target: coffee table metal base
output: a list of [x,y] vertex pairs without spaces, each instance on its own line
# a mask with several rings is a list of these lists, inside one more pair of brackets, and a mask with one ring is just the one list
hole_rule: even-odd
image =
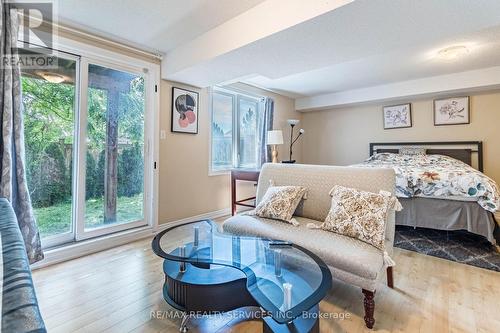
[[[194,312],[200,312],[205,314],[225,312],[248,306],[259,306],[247,290],[246,286],[247,282],[245,274],[236,268],[223,266],[211,267],[207,265],[200,265],[186,264],[186,272],[180,272],[180,262],[165,260],[163,267],[165,275],[165,282],[163,290],[164,300],[176,309],[189,313]],[[287,324],[280,324],[270,317],[264,317],[264,332],[294,332],[298,333],[307,332],[315,333],[319,332],[319,307],[316,305],[311,309]],[[183,322],[182,328],[186,328]]]

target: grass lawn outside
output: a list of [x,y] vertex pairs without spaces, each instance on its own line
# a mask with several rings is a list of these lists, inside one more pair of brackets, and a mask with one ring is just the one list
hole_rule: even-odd
[[[42,238],[70,231],[71,227],[72,213],[72,206],[71,202],[65,202],[53,206],[40,208],[34,208],[34,213],[37,221],[40,234]],[[139,194],[131,197],[118,197],[117,202],[117,219],[120,224],[139,220],[143,219],[143,195]],[[95,228],[104,224],[104,207],[103,198],[86,200],[85,215],[85,228]]]

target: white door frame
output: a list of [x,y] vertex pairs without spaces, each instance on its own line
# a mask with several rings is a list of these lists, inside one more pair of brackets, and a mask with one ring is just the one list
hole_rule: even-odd
[[[89,57],[82,58],[81,77],[82,97],[80,101],[79,136],[79,146],[78,151],[79,158],[78,169],[79,185],[76,208],[78,217],[76,221],[76,241],[91,238],[146,225],[151,225],[150,213],[150,208],[147,202],[151,197],[151,188],[150,169],[146,166],[150,166],[151,154],[150,143],[152,139],[148,124],[151,114],[154,114],[149,101],[150,93],[154,88],[149,77],[149,71],[141,67],[117,65],[108,61]],[[145,91],[144,128],[144,173],[143,196],[143,211],[144,219],[125,223],[115,223],[108,225],[104,225],[88,230],[85,229],[85,193],[87,138],[88,107],[87,103],[88,99],[88,69],[90,64],[104,67],[119,71],[130,73],[144,78]]]
[[[42,245],[46,248],[64,243],[96,237],[136,227],[145,226],[155,230],[158,226],[158,180],[159,158],[159,116],[160,94],[160,64],[148,61],[64,37],[58,36],[54,42],[55,54],[62,54],[66,57],[72,56],[80,60],[77,64],[75,107],[75,133],[73,170],[73,212],[71,233],[67,233],[47,238]],[[144,220],[128,223],[106,226],[88,231],[84,231],[86,148],[88,67],[89,63],[103,66],[140,75],[145,78],[145,108],[144,139],[144,194],[143,198],[144,206]]]

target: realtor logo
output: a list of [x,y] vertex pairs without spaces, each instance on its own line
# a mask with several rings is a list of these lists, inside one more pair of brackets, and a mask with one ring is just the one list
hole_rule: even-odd
[[23,48],[40,49],[38,48],[53,49],[54,30],[54,24],[53,24],[55,16],[53,11],[54,5],[52,1],[20,2],[16,2],[14,3],[11,2],[12,10],[17,10],[19,19],[19,33],[18,38],[24,42]]
[[[4,67],[20,66],[26,69],[45,69],[57,67],[57,59],[53,53],[57,34],[56,27],[55,1],[48,0],[32,1],[9,0],[2,4],[8,8],[12,22],[17,20],[17,43],[12,46],[12,50],[17,52],[17,56],[14,54],[4,54],[1,64]],[[15,33],[14,25],[12,32]]]

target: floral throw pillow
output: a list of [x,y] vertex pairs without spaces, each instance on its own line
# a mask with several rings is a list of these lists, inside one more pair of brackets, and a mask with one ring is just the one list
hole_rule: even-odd
[[384,251],[385,247],[385,229],[387,217],[390,209],[401,210],[402,208],[398,200],[391,193],[384,191],[377,193],[368,192],[336,185],[329,191],[332,198],[332,202],[330,210],[324,222],[321,226],[321,229],[330,231],[358,239],[374,246],[378,249]]
[[301,200],[305,195],[307,191],[306,187],[298,186],[270,186],[267,190],[259,204],[256,207],[253,214],[260,217],[280,220],[295,224],[292,217]]

